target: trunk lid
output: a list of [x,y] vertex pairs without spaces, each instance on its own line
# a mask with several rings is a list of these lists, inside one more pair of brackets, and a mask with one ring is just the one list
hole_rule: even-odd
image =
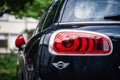
[[[119,80],[120,78],[120,48],[120,24],[103,24],[99,23],[101,24],[60,24],[56,26],[57,25],[52,25],[47,31],[46,37],[45,37],[43,45],[44,44],[48,44],[47,46],[43,46],[42,54],[45,55],[42,58],[42,64],[41,73],[43,77],[44,78],[50,80],[67,80],[65,79],[73,80],[75,78],[79,80],[80,79],[114,79]],[[51,54],[49,50],[48,49],[49,43],[49,39],[53,32],[61,29],[72,29],[83,30],[97,32],[107,35],[111,40],[113,45],[113,50],[111,54],[106,56],[59,56]],[[62,69],[57,68],[52,64],[55,63],[58,65],[59,65],[59,62],[63,62],[62,65],[66,63],[68,63],[70,64],[66,67]],[[47,75],[49,77],[44,77]],[[54,75],[51,75],[52,74]]]

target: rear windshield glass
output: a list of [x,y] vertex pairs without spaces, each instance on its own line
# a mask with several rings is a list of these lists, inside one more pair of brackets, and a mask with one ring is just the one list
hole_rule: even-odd
[[68,0],[67,4],[66,5],[65,10],[63,14],[62,22],[73,22],[84,21],[88,21],[101,20],[105,20],[104,18],[105,16],[109,16],[120,15],[120,0]]

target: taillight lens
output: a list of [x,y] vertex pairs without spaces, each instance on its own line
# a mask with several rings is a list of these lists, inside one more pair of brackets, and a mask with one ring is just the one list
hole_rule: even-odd
[[25,42],[25,41],[22,35],[19,35],[16,39],[15,44],[17,48],[19,48],[26,43]]
[[61,55],[109,55],[112,51],[112,44],[110,39],[106,35],[99,33],[89,31],[77,30],[59,30],[55,32],[54,32],[50,39],[49,50],[52,54]]

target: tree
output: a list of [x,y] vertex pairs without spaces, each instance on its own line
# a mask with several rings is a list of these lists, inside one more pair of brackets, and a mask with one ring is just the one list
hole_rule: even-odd
[[8,13],[16,16],[17,17],[22,18],[23,16],[28,17],[32,17],[36,18],[40,16],[41,16],[41,15],[45,10],[51,2],[53,0],[3,0],[1,1],[0,2],[0,15],[5,14],[3,13]]

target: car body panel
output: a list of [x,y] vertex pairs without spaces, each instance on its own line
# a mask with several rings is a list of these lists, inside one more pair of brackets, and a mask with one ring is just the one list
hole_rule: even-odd
[[[111,25],[97,24],[92,26],[91,24],[89,27],[89,24],[85,25],[77,24],[78,25],[74,24],[70,25],[65,24],[60,25],[60,23],[57,27],[52,27],[56,25],[51,26],[51,28],[50,28],[46,31],[46,35],[42,44],[42,49],[41,56],[42,54],[41,61],[41,70],[40,68],[41,77],[45,78],[46,80],[49,79],[59,79],[61,77],[63,78],[60,80],[63,80],[67,78],[71,78],[72,79],[76,76],[79,80],[80,75],[89,77],[96,78],[96,76],[100,76],[98,78],[103,76],[107,78],[114,78],[116,76],[115,80],[119,78],[120,71],[119,67],[120,65],[119,60],[120,62],[120,50],[118,48],[120,47],[120,43],[119,41],[120,37],[119,33],[120,29],[120,25],[118,24]],[[101,33],[106,35],[109,36],[112,41],[113,47],[113,51],[110,55],[106,56],[60,56],[54,55],[50,53],[48,48],[49,44],[50,37],[54,31],[62,29],[71,29],[80,30],[93,31]],[[61,61],[65,63],[69,63],[69,64],[66,68],[61,70],[57,68],[52,64],[55,63],[59,63],[57,62]],[[45,77],[48,76],[50,77]],[[77,74],[81,74],[79,75]],[[70,74],[71,76],[69,76]],[[53,75],[50,75],[51,74]]]
[[[89,80],[87,79],[94,80],[102,80],[100,79],[106,80],[110,79],[111,80],[120,80],[120,48],[119,50],[120,44],[120,21],[118,20],[111,20],[99,19],[95,20],[91,19],[79,21],[71,21],[74,16],[69,16],[73,10],[72,11],[74,5],[72,3],[79,0],[55,0],[46,11],[44,15],[41,18],[40,22],[39,22],[37,27],[33,34],[33,35],[26,44],[24,48],[23,47],[22,59],[23,57],[22,63],[22,67],[21,72],[26,74],[24,74],[22,75],[24,80],[74,80],[72,79],[81,80]],[[110,55],[102,56],[74,56],[56,55],[52,54],[49,50],[49,47],[50,39],[54,32],[60,30],[67,30],[65,29],[74,30],[78,30],[90,31],[103,34],[109,37],[112,43],[113,47],[112,53]],[[69,6],[71,6],[70,9],[66,10],[66,6],[67,6],[69,1],[72,1]],[[64,17],[70,17],[70,19],[68,18],[68,21],[64,21]],[[100,1],[98,2],[104,2],[104,0]],[[84,3],[84,1],[82,0],[81,1]],[[96,1],[98,0],[94,0],[92,1]],[[113,3],[116,4],[116,2]],[[65,12],[66,16],[64,14]],[[90,0],[85,0],[88,1]],[[118,1],[120,0],[116,0]]]

